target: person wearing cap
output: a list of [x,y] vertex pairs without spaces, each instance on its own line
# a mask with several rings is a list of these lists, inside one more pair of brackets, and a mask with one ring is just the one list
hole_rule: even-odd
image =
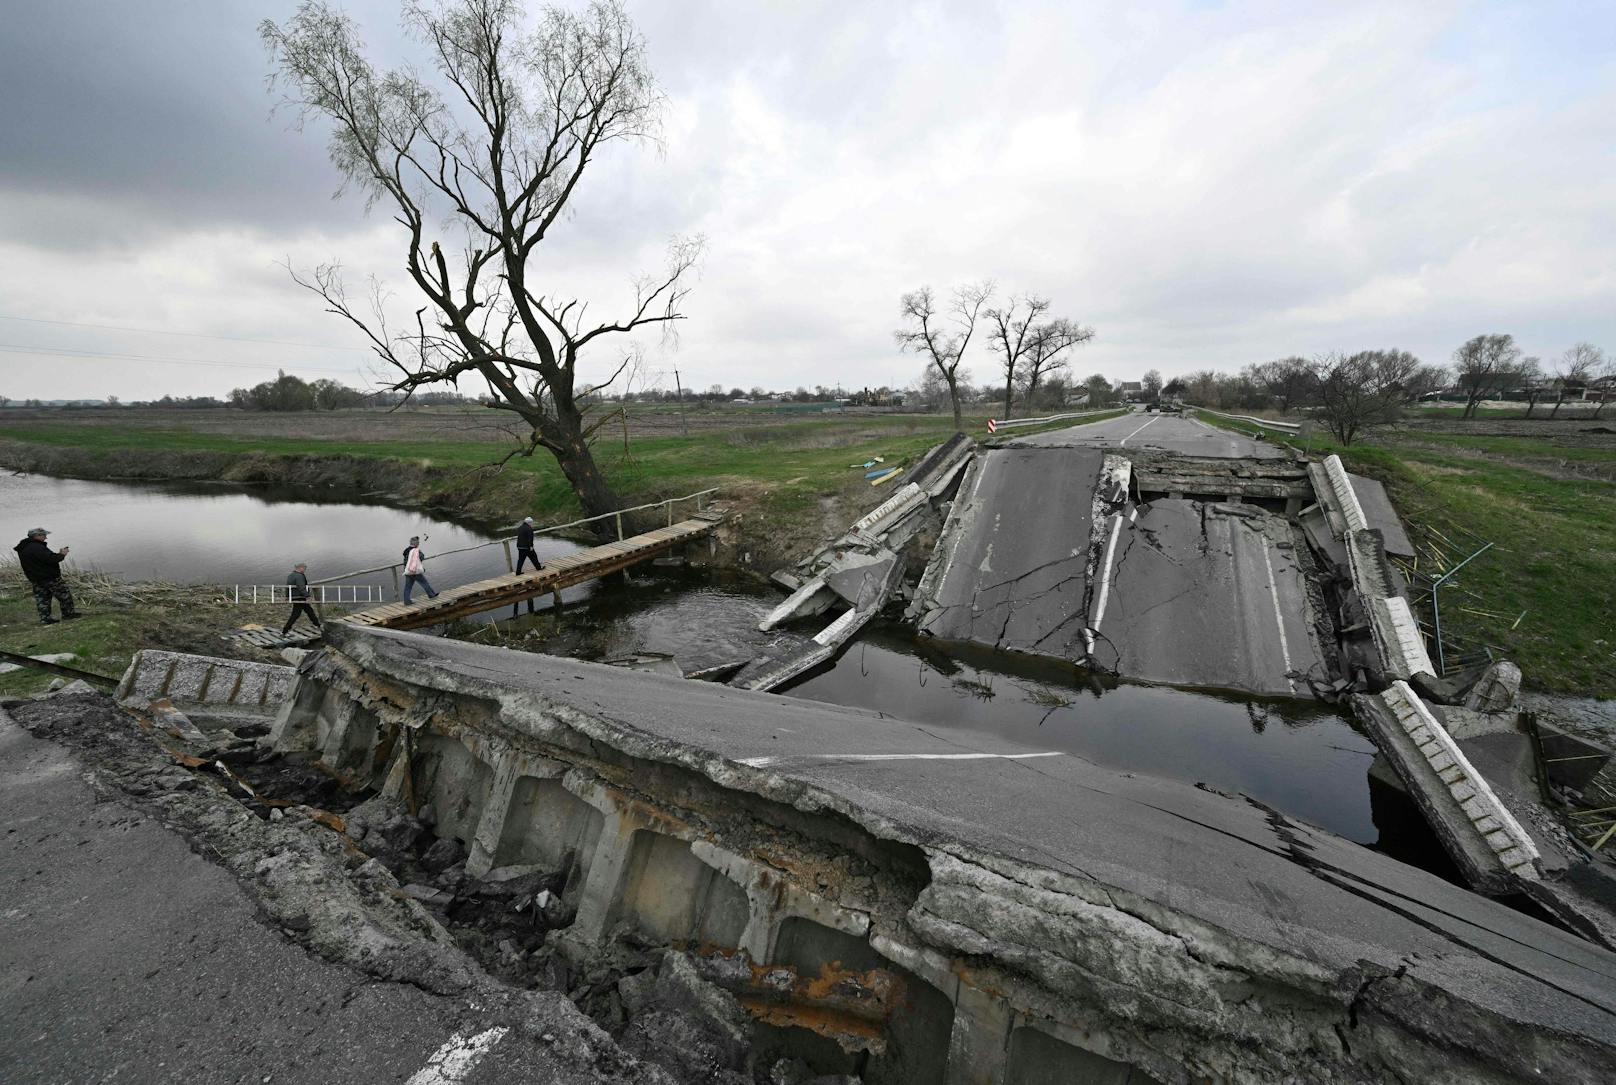
[[517,528],[516,537],[518,556],[515,570],[518,574],[523,571],[525,562],[531,560],[536,571],[542,569],[542,565],[537,556],[535,546],[535,532],[533,518],[530,516],[525,518]]
[[14,547],[23,571],[31,586],[42,625],[56,624],[57,620],[52,617],[51,602],[53,598],[58,601],[63,619],[74,619],[82,616],[76,609],[71,593],[61,574],[61,565],[67,556],[70,548],[65,546],[59,551],[52,551],[45,541],[50,532],[42,527],[35,527]]
[[292,605],[291,612],[282,630],[283,637],[289,633],[300,616],[306,615],[317,629],[321,628],[321,623],[317,615],[308,602],[309,594],[305,563],[297,563],[286,579],[289,600]]
[[410,538],[408,545],[403,552],[405,580],[403,590],[403,603],[411,606],[411,597],[414,587],[418,584],[426,591],[429,597],[435,599],[438,594],[431,586],[424,573],[424,555],[419,546],[420,540],[419,535]]

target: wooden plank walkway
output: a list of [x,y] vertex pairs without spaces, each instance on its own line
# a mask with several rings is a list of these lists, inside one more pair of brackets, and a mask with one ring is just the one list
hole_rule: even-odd
[[418,594],[417,601],[407,606],[401,602],[369,608],[332,620],[376,628],[415,629],[434,625],[544,595],[615,572],[650,559],[687,542],[709,535],[723,520],[722,514],[699,514],[692,518],[621,541],[590,548],[547,561],[541,571],[507,574],[440,591],[434,600]]

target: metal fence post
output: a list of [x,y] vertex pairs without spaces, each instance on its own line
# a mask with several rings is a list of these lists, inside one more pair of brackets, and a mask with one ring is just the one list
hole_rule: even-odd
[[1433,581],[1431,589],[1434,627],[1437,644],[1438,659],[1437,663],[1438,677],[1445,677],[1445,653],[1440,621],[1439,598],[1439,588],[1452,577],[1465,565],[1493,546],[1494,542],[1488,542],[1484,546],[1456,565],[1441,577]]
[[514,572],[514,566],[509,539],[501,540],[507,565],[508,572]]

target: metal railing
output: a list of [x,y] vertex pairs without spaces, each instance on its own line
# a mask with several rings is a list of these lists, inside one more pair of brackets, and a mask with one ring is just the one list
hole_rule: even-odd
[[268,604],[288,605],[295,602],[306,602],[319,605],[330,604],[367,604],[383,602],[386,598],[382,585],[364,584],[334,584],[323,582],[311,582],[301,599],[292,598],[292,586],[284,584],[256,585],[230,585],[222,589],[223,598],[237,605]]
[[[717,486],[691,494],[626,508],[561,524],[535,528],[535,536],[553,534],[605,520],[614,520],[618,541],[625,539],[623,520],[625,515],[652,509],[666,509],[667,527],[674,524],[674,505],[684,502],[694,502],[695,512],[701,513],[704,499],[720,491]],[[310,581],[310,587],[327,585],[374,573],[391,572],[396,592],[399,586],[399,575],[404,563],[400,561]],[[512,534],[470,546],[435,553],[430,557],[437,558],[484,549],[498,545],[503,547],[508,571],[514,572],[515,565],[512,547],[516,537]]]

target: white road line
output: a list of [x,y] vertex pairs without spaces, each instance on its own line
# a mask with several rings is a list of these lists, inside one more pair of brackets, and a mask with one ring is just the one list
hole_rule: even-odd
[[504,1026],[497,1026],[469,1038],[457,1032],[433,1054],[426,1065],[408,1080],[407,1085],[457,1085],[470,1073],[486,1054],[509,1030]]
[[1119,442],[1119,447],[1125,446],[1128,440],[1143,430],[1161,419],[1163,415],[1157,414],[1148,421]]
[[1290,692],[1295,693],[1296,689],[1295,682],[1290,676],[1292,669],[1282,611],[1277,590],[1277,584],[1270,556],[1269,544],[1266,535],[1262,539],[1262,547],[1279,638],[1286,679]]
[[844,761],[867,761],[872,762],[910,760],[970,760],[993,759],[1015,760],[1061,756],[1061,751],[1015,754],[981,753],[963,753],[943,754],[939,753],[849,754],[809,754],[755,757],[740,759],[739,763],[758,768],[798,758],[809,758]]
[[[1102,565],[1102,574],[1093,621],[1084,631],[1086,653],[1092,655],[1094,644],[1094,635],[1098,632],[1105,612],[1112,575],[1112,564],[1116,543],[1119,536],[1122,519],[1120,513],[1115,515]],[[1130,510],[1129,523],[1133,522],[1137,515],[1137,508]]]

